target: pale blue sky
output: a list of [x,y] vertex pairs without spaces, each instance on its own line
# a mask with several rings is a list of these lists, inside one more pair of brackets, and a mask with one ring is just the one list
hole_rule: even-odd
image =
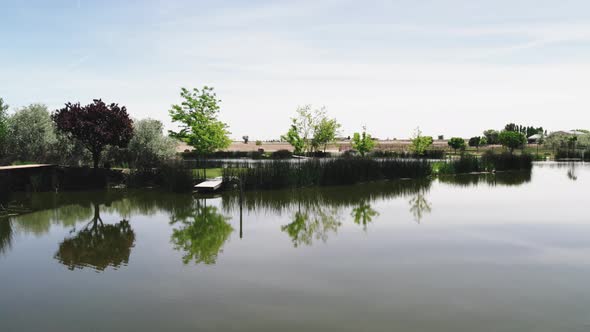
[[556,130],[590,126],[590,1],[500,0],[358,1],[26,1],[0,0],[2,17],[0,21],[0,95],[15,108],[34,102],[45,103],[54,109],[69,101],[90,102],[93,97],[126,105],[133,117],[155,117],[170,126],[167,110],[171,104],[179,102],[179,87],[214,86],[222,100],[222,119],[228,123],[235,139],[247,134],[252,138],[276,138],[288,128],[289,118],[297,106],[308,103],[324,107],[343,123],[343,134],[347,135],[365,125],[378,137],[408,137],[417,125],[427,134],[472,136],[489,127],[501,127],[507,122],[540,125]]

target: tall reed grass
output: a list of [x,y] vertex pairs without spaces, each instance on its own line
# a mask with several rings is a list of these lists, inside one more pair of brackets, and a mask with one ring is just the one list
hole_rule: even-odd
[[512,154],[507,152],[501,153],[496,153],[492,151],[486,151],[480,158],[474,155],[464,154],[458,159],[447,162],[438,162],[433,164],[433,173],[438,174],[458,174],[484,172],[507,171],[518,171],[531,170],[533,165],[533,156],[529,154]]
[[274,161],[263,163],[234,163],[224,168],[222,172],[224,181],[229,182],[236,178],[240,179],[245,189],[275,189],[314,186],[339,185],[349,185],[364,182],[405,178],[422,178],[431,175],[431,167],[429,162],[424,160],[383,159],[353,158],[333,158],[335,159],[290,161]]

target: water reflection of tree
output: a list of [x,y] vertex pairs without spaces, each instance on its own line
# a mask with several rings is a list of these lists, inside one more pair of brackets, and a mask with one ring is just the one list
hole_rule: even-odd
[[455,186],[464,187],[483,185],[492,186],[517,186],[522,185],[531,181],[531,171],[520,171],[516,172],[504,172],[492,174],[462,174],[443,176],[438,177],[439,182]]
[[75,268],[91,267],[99,271],[103,271],[109,266],[117,268],[128,263],[131,249],[134,245],[135,239],[135,234],[127,220],[123,220],[116,224],[104,224],[100,216],[99,204],[94,204],[94,216],[88,224],[74,236],[66,239],[59,245],[59,249],[54,257],[71,270]]
[[576,164],[572,162],[569,166],[568,169],[567,173],[568,179],[572,180],[573,181],[577,181],[578,177],[577,176]]
[[353,208],[351,214],[356,224],[362,225],[364,230],[366,230],[368,224],[372,221],[374,217],[379,215],[379,213],[371,207],[371,206],[368,202],[363,200],[357,207]]
[[314,240],[319,240],[323,242],[327,241],[329,233],[333,232],[336,233],[341,224],[337,219],[338,217],[335,209],[311,209],[308,207],[304,207],[304,211],[299,210],[294,214],[293,221],[289,224],[282,226],[281,230],[289,235],[293,243],[294,247],[298,247],[302,245],[312,245]]
[[175,226],[171,239],[175,249],[184,252],[183,261],[185,265],[192,261],[196,263],[215,264],[219,253],[222,252],[223,246],[233,231],[233,227],[227,222],[228,218],[221,214],[215,206],[208,206],[203,202],[195,201],[191,210],[184,210],[172,215],[170,224]]
[[432,210],[431,205],[427,200],[424,192],[419,192],[413,197],[409,201],[410,207],[410,211],[414,217],[415,221],[419,224],[423,218],[425,214],[429,214]]
[[11,221],[7,218],[0,218],[0,255],[6,253],[10,250],[12,246],[13,232]]

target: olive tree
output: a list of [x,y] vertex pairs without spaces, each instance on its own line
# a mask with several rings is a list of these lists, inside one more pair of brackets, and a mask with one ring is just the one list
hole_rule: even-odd
[[135,121],[133,126],[134,135],[129,142],[128,146],[129,160],[132,165],[136,168],[150,168],[157,167],[167,160],[172,159],[175,155],[176,151],[177,141],[163,134],[163,125],[160,121],[152,119],[142,119],[144,120]]
[[53,147],[57,140],[55,130],[51,120],[51,116],[46,106],[42,104],[32,104],[18,110],[12,115],[8,117],[7,122],[6,148],[9,156],[12,160],[16,160],[30,162],[45,162],[50,155]]
[[7,122],[9,105],[4,102],[3,98],[0,97],[0,159],[4,154],[4,150],[5,146],[4,145],[8,130],[8,126]]

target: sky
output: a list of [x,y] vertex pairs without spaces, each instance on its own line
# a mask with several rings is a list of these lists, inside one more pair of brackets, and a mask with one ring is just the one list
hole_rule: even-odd
[[323,107],[342,124],[341,135],[348,136],[365,126],[373,136],[381,138],[403,138],[411,136],[417,126],[425,134],[470,137],[490,128],[500,129],[508,122],[545,127],[551,130],[590,128],[590,0],[429,0],[351,1],[341,0],[285,1],[271,0],[225,1],[173,1],[0,0],[0,96],[15,109],[33,103],[45,103],[53,111],[67,102],[89,103],[96,98],[126,106],[132,117],[159,119],[170,129],[174,128],[168,117],[169,106],[180,102],[180,87],[213,86],[222,102],[220,118],[229,125],[233,138],[249,135],[250,139],[275,139],[286,132],[297,107],[306,104]]

